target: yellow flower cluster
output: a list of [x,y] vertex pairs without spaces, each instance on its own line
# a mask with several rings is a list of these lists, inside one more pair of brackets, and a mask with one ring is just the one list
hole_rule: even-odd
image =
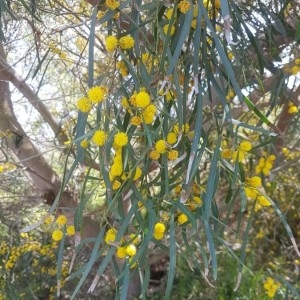
[[144,123],[148,125],[153,123],[155,117],[156,111],[157,110],[155,106],[156,105],[150,104],[142,111],[142,119]]
[[107,88],[103,86],[95,86],[91,88],[87,91],[87,93],[88,97],[92,103],[98,104],[99,103],[103,101],[105,96],[106,96],[107,92]]
[[108,52],[112,52],[113,51],[117,48],[118,44],[118,40],[115,36],[109,35],[111,36],[106,37],[105,41],[106,45],[106,48]]
[[141,57],[142,61],[149,73],[151,73],[151,68],[152,70],[153,66],[157,65],[157,59],[154,55],[150,55],[150,54],[146,52],[147,53],[143,53]]
[[127,177],[123,172],[122,150],[122,148],[128,144],[128,137],[126,133],[120,132],[115,134],[114,138],[113,147],[115,150],[115,155],[113,159],[111,167],[109,172],[110,180],[112,183],[112,189],[115,190],[119,189],[121,187],[122,183],[121,179],[126,181]]
[[83,148],[87,148],[89,145],[89,144],[88,140],[84,139],[80,142],[80,146]]
[[166,153],[167,149],[166,141],[162,139],[157,141],[156,140],[155,146],[155,150],[158,152],[156,153],[162,154]]
[[90,99],[86,97],[83,97],[78,100],[76,105],[78,110],[79,110],[84,113],[88,113],[92,108],[93,105]]
[[191,7],[191,3],[187,0],[181,0],[178,4],[178,6],[177,6],[181,13],[186,14]]
[[271,155],[267,157],[261,157],[258,164],[255,168],[256,175],[262,172],[265,176],[269,175],[270,171],[273,167],[274,162],[276,158],[276,156],[275,155]]
[[291,69],[291,74],[295,76],[300,72],[300,66],[295,65],[295,67],[294,65]]
[[55,46],[53,42],[50,42],[49,47],[50,51],[53,53],[58,55],[62,60],[66,60],[68,57],[66,52],[62,51],[62,50]]
[[127,257],[129,258],[129,262],[130,262],[137,252],[137,246],[140,242],[140,239],[138,235],[132,234],[122,237],[119,243],[115,243],[116,241],[117,230],[114,228],[110,228],[107,232],[105,236],[105,243],[109,245],[113,243],[118,244],[117,250],[116,251],[116,255],[119,259],[123,259]]
[[173,149],[171,150],[169,150],[167,156],[169,160],[176,160],[178,157],[178,151]]
[[149,156],[152,160],[158,160],[162,154],[168,153],[167,154],[167,156],[169,160],[175,160],[177,159],[179,154],[177,150],[173,149],[178,140],[178,135],[184,133],[188,134],[191,133],[189,124],[183,124],[181,129],[179,129],[179,124],[175,124],[172,129],[172,131],[167,134],[167,136],[166,140],[162,139],[156,141],[154,147],[155,148],[150,151]]
[[61,215],[56,219],[56,223],[60,226],[64,226],[67,222],[67,219],[65,215]]
[[131,124],[135,126],[139,126],[142,122],[142,119],[138,116],[133,116],[131,119]]
[[84,113],[89,113],[92,108],[93,104],[97,104],[103,101],[107,93],[107,88],[103,86],[94,86],[87,91],[87,97],[82,97],[76,102],[77,109]]
[[106,233],[105,238],[105,242],[106,244],[110,244],[112,243],[116,240],[116,236],[117,232],[115,228],[110,228]]
[[172,36],[175,32],[175,27],[176,26],[167,24],[163,27],[163,31],[165,35],[169,35]]
[[289,114],[296,114],[298,112],[298,108],[293,102],[289,102],[289,106],[288,111]]
[[180,225],[181,223],[181,225],[186,223],[188,220],[188,216],[186,214],[182,213],[181,212],[178,216],[177,220]]
[[75,235],[75,227],[72,225],[69,226],[68,225],[66,231],[68,236],[72,236]]
[[177,134],[173,132],[169,132],[171,133],[168,133],[167,138],[167,143],[171,145],[175,144],[177,141]]
[[160,153],[155,150],[151,150],[149,154],[149,157],[153,160],[158,160],[160,157]]
[[134,175],[133,180],[134,181],[138,180],[142,175],[142,171],[140,167],[136,167]]
[[190,130],[190,127],[188,123],[184,124],[183,123],[180,131],[179,124],[175,124],[173,127],[173,130],[172,130],[175,134],[179,135],[177,134],[183,133],[188,134]]
[[[188,201],[189,206],[188,206],[191,211],[195,210],[197,207],[201,207],[203,204],[203,203],[202,199],[198,196],[194,196],[193,198],[192,196],[192,199]],[[195,193],[199,195],[199,192]]]
[[0,164],[0,173],[1,173],[14,170],[17,167],[14,164],[7,162],[6,163]]
[[119,44],[121,48],[125,50],[133,48],[135,43],[134,39],[129,35],[124,36],[119,39]]
[[56,229],[58,230],[54,230],[52,234],[52,239],[57,242],[61,240],[63,237],[63,231],[60,229]]
[[53,223],[54,219],[54,216],[50,215],[48,215],[44,220],[44,224],[47,225],[51,225],[49,224]]
[[128,73],[128,69],[124,61],[119,61],[116,63],[116,67],[120,72],[120,74],[124,77],[128,76],[129,72]]
[[281,285],[280,283],[275,281],[275,280],[270,277],[267,277],[266,281],[264,283],[264,289],[266,290],[266,294],[271,298],[275,298],[274,297],[278,289]]
[[122,37],[118,40],[116,36],[111,35],[106,37],[105,42],[106,48],[108,52],[113,52],[118,46],[119,45],[121,49],[126,50],[130,49],[134,47],[135,42],[132,36],[128,35]]
[[236,161],[238,159],[239,162],[243,162],[246,156],[246,152],[247,153],[252,149],[252,145],[251,142],[247,141],[242,141],[239,145],[237,149],[233,152],[232,157],[233,160]]
[[142,91],[138,93],[133,95],[130,99],[131,104],[135,107],[139,108],[143,108],[147,107],[150,103],[150,96],[147,92],[143,91]]
[[172,18],[173,13],[174,9],[172,8],[170,8],[166,10],[165,13],[166,18],[169,20]]
[[[235,94],[233,90],[231,89],[229,89],[228,93],[227,91],[226,100],[228,101],[232,100],[235,96]],[[229,53],[228,56],[229,58]]]
[[110,171],[110,179],[112,180],[116,177],[121,176],[123,171],[123,167],[121,154],[117,153],[114,158],[113,163],[111,166]]
[[254,209],[255,211],[256,212],[263,208],[263,207],[267,207],[271,206],[271,204],[269,200],[264,196],[260,194],[258,194],[256,200],[258,201],[256,201]]
[[93,143],[100,147],[104,145],[106,141],[106,139],[107,137],[105,132],[101,130],[96,130],[92,138]]
[[257,211],[261,209],[262,207],[266,207],[271,206],[271,204],[269,200],[263,195],[261,193],[258,189],[262,185],[261,180],[261,178],[257,176],[252,176],[254,177],[246,178],[245,186],[244,189],[246,197],[251,199],[256,200],[255,207],[255,211]]
[[[26,242],[20,246],[19,247],[13,246],[12,247],[8,246],[6,242],[1,242],[0,247],[0,256],[5,255],[5,262],[4,266],[7,271],[11,270],[15,265],[17,261],[22,255],[27,253],[30,252],[34,254],[39,254],[44,257],[46,256],[52,260],[56,259],[55,258],[55,254],[56,244],[54,249],[53,245],[46,245],[48,244],[43,245],[39,242],[31,241],[31,240],[27,242]],[[9,256],[7,257],[8,252]]]
[[160,240],[164,237],[166,229],[165,225],[163,223],[159,222],[155,224],[154,229],[153,235],[156,240]]
[[149,94],[143,89],[138,93],[135,93],[130,97],[129,101],[125,98],[122,99],[121,104],[123,107],[127,109],[130,114],[133,114],[134,110],[135,111],[135,115],[133,115],[131,119],[131,123],[136,126],[138,126],[142,123],[149,125],[150,124],[154,121],[155,116],[157,109],[155,105],[151,104],[151,99]]
[[252,188],[257,188],[261,186],[261,178],[257,176],[255,176],[253,177],[247,178],[246,181],[246,185]]
[[106,0],[105,2],[106,6],[112,10],[114,10],[120,6],[120,2],[116,0]]
[[114,140],[114,146],[117,147],[122,147],[127,145],[128,143],[128,137],[126,133],[120,132],[116,134],[115,133]]

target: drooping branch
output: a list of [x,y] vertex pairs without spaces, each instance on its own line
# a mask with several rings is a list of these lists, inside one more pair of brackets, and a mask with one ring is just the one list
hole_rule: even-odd
[[45,105],[42,101],[30,87],[30,86],[17,76],[11,66],[7,62],[5,56],[5,52],[2,43],[0,43],[0,80],[7,81],[11,82],[18,90],[31,104],[39,113],[43,119],[50,127],[57,138],[60,144],[63,145],[68,139],[67,135],[63,132],[61,127],[53,117],[53,116]]
[[0,79],[0,131],[4,137],[8,146],[25,167],[33,181],[34,185],[41,193],[51,189],[55,194],[59,191],[60,186],[60,182],[57,175],[42,156],[38,150],[27,136],[18,121],[13,110],[8,82]]

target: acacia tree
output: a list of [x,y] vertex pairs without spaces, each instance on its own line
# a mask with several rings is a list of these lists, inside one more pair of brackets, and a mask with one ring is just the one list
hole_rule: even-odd
[[[270,170],[284,160],[282,149],[297,149],[298,145],[289,140],[288,131],[298,127],[299,84],[296,78],[300,68],[299,53],[299,8],[297,2],[257,1],[247,3],[228,1],[211,1],[195,2],[182,0],[168,3],[141,1],[92,1],[82,2],[72,10],[72,1],[30,2],[31,6],[19,6],[18,15],[5,1],[0,2],[7,13],[2,15],[3,23],[13,26],[22,20],[32,31],[30,53],[36,53],[36,60],[32,59],[29,74],[34,77],[43,72],[38,78],[53,83],[50,71],[65,75],[67,79],[78,78],[73,85],[74,93],[68,99],[77,104],[78,114],[73,136],[67,136],[36,92],[16,76],[5,55],[11,44],[2,42],[0,68],[1,90],[0,129],[7,146],[25,167],[34,184],[52,206],[50,213],[60,206],[76,228],[76,247],[80,248],[85,242],[81,238],[95,236],[89,261],[82,269],[78,284],[73,293],[75,297],[99,256],[104,257],[89,291],[93,292],[100,277],[108,265],[112,264],[117,280],[117,296],[126,299],[141,294],[146,297],[151,262],[162,253],[170,260],[165,298],[170,298],[174,277],[178,250],[182,247],[194,256],[188,260],[191,266],[198,269],[209,285],[218,278],[217,249],[224,247],[237,258],[228,245],[225,233],[230,233],[230,239],[242,238],[236,288],[240,283],[252,219],[255,214],[272,207],[284,226],[295,250],[299,254],[293,234],[268,186],[272,180]],[[12,84],[36,109],[51,129],[60,144],[71,141],[65,174],[60,179],[32,142],[19,123],[14,113],[8,82]],[[105,185],[105,203],[101,211],[103,223],[100,229],[83,213],[98,185]],[[76,170],[83,166],[87,169],[77,200],[65,190]],[[239,226],[231,230],[232,216],[236,214]],[[251,217],[243,217],[246,210]],[[57,259],[62,259],[62,251]]]

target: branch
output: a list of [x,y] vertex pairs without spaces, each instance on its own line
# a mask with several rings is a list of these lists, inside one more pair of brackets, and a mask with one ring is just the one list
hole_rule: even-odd
[[61,126],[58,124],[42,101],[30,87],[21,79],[16,76],[14,71],[10,65],[6,62],[5,54],[2,43],[0,45],[0,80],[7,81],[11,82],[18,90],[31,104],[39,113],[42,117],[44,121],[48,124],[59,141],[60,145],[64,145],[64,144],[68,139],[67,135],[63,132]]

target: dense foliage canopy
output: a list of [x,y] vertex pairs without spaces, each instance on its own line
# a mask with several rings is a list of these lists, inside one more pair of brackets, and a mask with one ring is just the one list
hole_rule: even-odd
[[[189,294],[196,299],[203,296],[228,300],[232,291],[251,297],[299,297],[299,216],[296,211],[299,204],[299,145],[300,4],[295,0],[280,1],[276,0],[254,1],[201,0],[156,1],[80,0],[16,1],[0,0],[0,135],[1,141],[0,164],[1,234],[0,263],[2,299],[36,298],[46,292],[53,298],[55,294],[74,299],[87,291],[92,295],[100,295],[105,288],[100,282],[108,274],[114,277],[116,299],[153,298],[153,284],[155,269],[162,267],[165,280],[161,285],[166,300],[176,293],[180,294],[178,276],[188,277],[195,273],[204,288],[199,289],[194,281]],[[245,293],[243,273],[252,278]]]

